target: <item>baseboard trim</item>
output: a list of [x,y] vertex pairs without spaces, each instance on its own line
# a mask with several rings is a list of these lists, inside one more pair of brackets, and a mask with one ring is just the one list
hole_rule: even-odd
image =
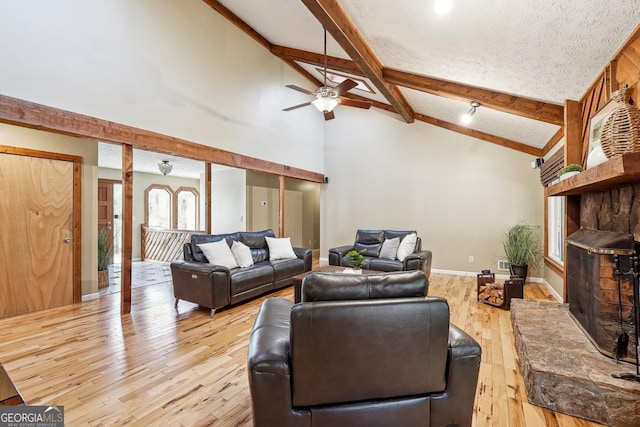
[[[446,275],[471,276],[475,277],[480,272],[474,271],[475,272],[461,271],[441,269],[432,269],[431,271],[434,273]],[[546,283],[545,278],[537,277],[527,277],[527,282],[538,283]],[[496,278],[501,279],[509,279],[511,276],[508,274],[502,274],[496,273]]]
[[88,294],[82,296],[81,301],[84,302],[90,301],[96,299],[97,299],[101,296],[100,295],[97,291],[96,293]]
[[545,280],[543,280],[543,284],[547,287],[548,290],[557,301],[561,303],[563,302],[563,299],[551,285]]

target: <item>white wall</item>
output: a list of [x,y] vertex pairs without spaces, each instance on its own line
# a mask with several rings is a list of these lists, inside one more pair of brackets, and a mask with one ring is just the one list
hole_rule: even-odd
[[[543,189],[539,181],[539,171],[531,168],[532,156],[419,122],[409,125],[376,110],[365,111],[340,107],[338,118],[326,123],[325,174],[330,180],[322,189],[321,218],[321,256],[326,257],[329,248],[353,242],[357,228],[416,229],[423,242],[423,249],[433,250],[433,268],[460,271],[496,270],[496,261],[502,257],[502,237],[508,227],[523,220],[543,227]],[[468,263],[469,256],[475,256],[475,263]]]
[[201,0],[114,0],[104,1],[66,0],[54,1],[23,0],[0,2],[0,94],[19,98],[133,126],[267,160],[318,172],[323,172],[323,116],[310,107],[283,113],[282,108],[302,102],[302,95],[283,86],[287,83],[308,87],[309,83],[267,50],[227,21]]
[[227,169],[229,170],[214,171],[212,175],[212,234],[230,233],[240,231],[246,231],[246,171],[241,169]]

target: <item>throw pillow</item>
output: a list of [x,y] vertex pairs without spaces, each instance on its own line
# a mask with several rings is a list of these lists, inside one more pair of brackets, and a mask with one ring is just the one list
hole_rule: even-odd
[[379,258],[383,258],[392,260],[396,260],[398,250],[400,243],[399,237],[390,239],[386,239],[383,243],[380,253]]
[[297,257],[292,247],[289,237],[285,238],[277,238],[265,237],[265,239],[269,248],[269,260],[288,259],[293,259]]
[[230,269],[237,268],[238,265],[225,239],[215,242],[200,244],[196,245],[200,248],[210,264],[223,266]]
[[231,248],[231,251],[239,267],[250,267],[254,265],[253,258],[251,253],[251,249],[246,245],[238,241],[234,241]]
[[403,262],[406,257],[414,252],[417,241],[417,233],[410,233],[404,237],[400,243],[397,253],[397,259]]

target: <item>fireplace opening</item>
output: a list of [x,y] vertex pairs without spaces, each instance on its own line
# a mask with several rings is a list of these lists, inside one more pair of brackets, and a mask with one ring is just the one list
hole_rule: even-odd
[[635,281],[631,272],[635,256],[638,252],[638,242],[634,242],[633,235],[582,228],[567,238],[567,279],[569,306],[570,313],[597,349],[606,356],[635,364],[637,342],[634,311],[639,309],[635,303],[633,288]]

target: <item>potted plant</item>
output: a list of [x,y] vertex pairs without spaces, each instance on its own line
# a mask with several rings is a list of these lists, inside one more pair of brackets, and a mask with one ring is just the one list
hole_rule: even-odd
[[109,233],[110,229],[110,226],[105,226],[98,232],[98,288],[101,289],[109,286],[108,266],[111,264],[113,255],[113,243]]
[[569,177],[577,174],[583,171],[583,169],[581,165],[575,164],[569,164],[563,168],[558,171],[557,176],[562,179],[565,179]]
[[511,227],[505,234],[503,244],[505,255],[510,264],[510,270],[512,275],[521,277],[525,283],[528,272],[528,266],[537,261],[542,254],[541,243],[541,239],[539,227],[523,223],[521,223]]
[[362,254],[367,250],[365,249],[360,250],[362,251],[356,251],[355,249],[346,253],[346,257],[350,259],[350,263],[354,269],[359,270],[361,269],[361,266],[365,260],[365,258]]

